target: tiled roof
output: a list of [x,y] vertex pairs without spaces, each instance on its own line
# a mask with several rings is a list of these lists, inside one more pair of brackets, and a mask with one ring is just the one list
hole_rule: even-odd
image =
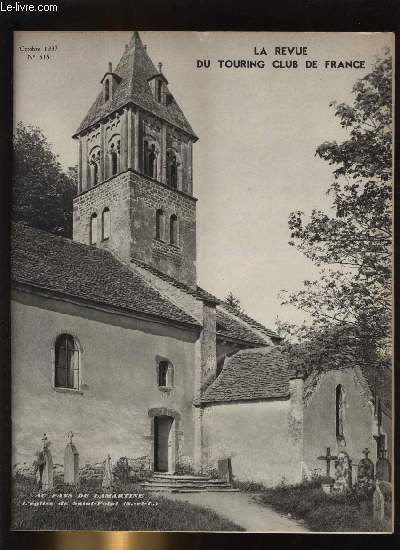
[[282,339],[277,333],[269,329],[243,312],[238,312],[230,306],[225,302],[221,302],[222,307],[247,323],[254,328],[266,335],[274,339],[281,341]]
[[156,268],[136,258],[131,258],[131,262],[136,265],[148,271],[162,280],[191,295],[195,298],[217,304],[220,300],[214,296],[201,288],[197,286],[196,288],[192,288],[187,285],[160,271]]
[[[193,289],[168,275],[138,259],[132,257],[131,262],[148,271],[162,280],[191,295],[195,298],[216,305],[217,336],[238,340],[246,344],[261,346],[266,345],[266,338],[259,334],[259,326],[264,330],[260,331],[267,336],[273,335],[278,339],[277,335],[265,327],[243,314],[239,315],[232,309],[219,299],[199,286]],[[245,319],[245,323],[241,322]],[[255,328],[258,330],[251,330]]]
[[231,338],[255,345],[261,346],[265,346],[267,342],[265,337],[260,335],[249,326],[245,324],[232,314],[227,314],[221,306],[217,306],[216,312],[217,336]]
[[120,262],[108,251],[83,244],[24,225],[16,223],[13,227],[12,254],[12,279],[16,282],[35,286],[40,288],[135,313],[143,314],[191,325],[199,325],[192,317],[174,305],[134,272]]
[[115,89],[111,100],[104,104],[103,91],[101,91],[76,132],[78,134],[109,114],[126,105],[132,103],[154,114],[198,139],[179,106],[171,94],[167,106],[157,102],[152,93],[148,80],[158,73],[154,65],[146,51],[137,32],[135,32],[114,73],[121,79]]
[[201,399],[201,404],[224,402],[285,398],[289,397],[289,386],[290,372],[285,358],[278,347],[263,347],[239,351],[231,357],[227,358],[220,374],[205,391]]

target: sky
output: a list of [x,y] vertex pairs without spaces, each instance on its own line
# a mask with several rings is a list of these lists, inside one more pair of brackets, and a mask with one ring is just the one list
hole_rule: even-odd
[[[272,329],[278,316],[283,321],[300,323],[306,315],[291,307],[281,305],[280,292],[301,289],[303,280],[317,277],[316,267],[288,243],[290,236],[288,221],[290,212],[299,210],[309,214],[314,209],[331,209],[326,190],[332,179],[332,167],[314,155],[316,148],[325,141],[346,139],[347,133],[341,129],[330,102],[351,102],[353,83],[368,73],[385,47],[391,47],[393,36],[389,33],[326,33],[144,32],[140,35],[154,64],[161,62],[171,91],[200,140],[194,146],[194,194],[197,198],[197,268],[199,285],[222,298],[230,291],[239,297],[244,311]],[[71,138],[101,89],[100,81],[110,60],[115,68],[132,32],[24,32],[15,32],[14,79],[14,121],[40,126],[65,168],[77,164],[77,142]],[[218,60],[264,61],[264,68],[221,68]],[[325,61],[363,60],[366,68],[325,68]],[[281,49],[287,55],[276,55],[275,48],[306,48],[307,56]],[[197,60],[210,59],[210,68],[198,68]],[[34,59],[27,59],[32,46],[39,48]],[[317,68],[304,68],[305,60],[317,62]],[[291,62],[297,61],[297,68],[287,67]],[[40,59],[41,54],[49,54],[49,59]]]

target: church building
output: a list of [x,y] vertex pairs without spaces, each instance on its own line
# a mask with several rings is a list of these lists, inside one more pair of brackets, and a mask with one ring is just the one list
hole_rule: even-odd
[[82,464],[102,462],[109,453],[114,461],[121,457],[143,459],[150,471],[176,473],[183,471],[207,472],[222,458],[231,458],[234,477],[274,485],[283,480],[295,483],[323,464],[316,458],[346,438],[346,446],[356,462],[365,446],[374,449],[375,437],[386,434],[385,447],[390,450],[390,408],[379,409],[362,370],[338,370],[304,380],[302,374],[293,369],[280,349],[280,336],[198,286],[196,271],[196,198],[194,193],[192,160],[197,137],[171,91],[160,63],[156,69],[136,31],[115,70],[110,62],[101,80],[97,97],[73,137],[79,142],[78,192],[73,205],[73,239],[62,238],[22,224],[14,224],[12,250],[12,386],[13,464],[30,464],[45,432],[48,436],[54,461],[62,464],[67,435],[72,429]]

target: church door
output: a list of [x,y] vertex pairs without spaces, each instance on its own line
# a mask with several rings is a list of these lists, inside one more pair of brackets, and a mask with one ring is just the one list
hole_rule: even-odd
[[173,426],[174,418],[167,416],[156,416],[154,419],[154,470],[160,472],[168,472],[173,473],[174,469],[174,450],[173,446],[174,432]]

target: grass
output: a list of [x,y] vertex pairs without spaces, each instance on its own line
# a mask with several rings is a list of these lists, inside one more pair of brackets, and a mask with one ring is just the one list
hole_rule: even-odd
[[[13,484],[12,523],[11,528],[15,530],[106,530],[137,531],[242,531],[243,529],[209,510],[196,506],[171,500],[156,494],[143,493],[136,484],[122,487],[115,487],[111,490],[103,490],[99,487],[83,487],[78,490],[68,487],[58,486],[48,494],[72,493],[72,497],[65,498],[66,505],[56,505],[63,499],[48,496],[44,499],[38,499],[38,489],[26,482],[19,481]],[[110,498],[107,502],[118,502],[117,506],[73,506],[72,501],[78,502],[77,496],[80,492],[89,494],[84,502],[93,502],[95,493],[140,493],[145,495],[143,499],[126,499]],[[25,506],[22,502],[54,502],[54,506]],[[123,501],[133,503],[142,501],[153,503],[150,505],[144,505],[124,506]]]
[[368,502],[361,502],[357,494],[353,492],[347,494],[327,495],[321,490],[321,480],[314,480],[295,485],[282,484],[274,488],[267,488],[260,484],[252,482],[235,482],[236,487],[248,492],[257,493],[256,500],[263,505],[268,505],[277,511],[290,515],[294,519],[301,519],[310,530],[324,532],[340,532],[391,531],[391,523],[389,518],[385,518],[383,522],[375,521],[372,516],[372,504]]

